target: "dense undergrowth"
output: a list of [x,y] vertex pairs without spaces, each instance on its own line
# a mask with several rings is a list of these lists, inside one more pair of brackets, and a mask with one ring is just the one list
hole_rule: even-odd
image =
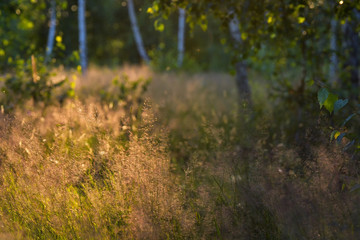
[[222,74],[155,74],[145,68],[126,67],[119,70],[91,69],[84,78],[72,73],[66,73],[73,84],[75,95],[63,103],[44,107],[27,102],[24,107],[0,115],[0,238],[5,239],[293,239],[357,239],[360,233],[360,220],[359,195],[355,187],[360,178],[357,153],[343,151],[344,143],[330,143],[328,126],[334,121],[325,113],[318,110],[315,93],[310,93],[305,108],[296,102],[276,101],[269,103],[270,95],[265,89],[265,81],[258,76],[252,75],[253,109],[239,104],[236,90],[230,77]]

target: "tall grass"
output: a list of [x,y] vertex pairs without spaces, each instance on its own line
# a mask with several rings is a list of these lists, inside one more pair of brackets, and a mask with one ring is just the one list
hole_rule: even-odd
[[[146,119],[147,111],[143,111],[144,123],[139,127],[142,132],[141,137],[130,132],[131,127],[121,123],[122,116],[115,112],[104,112],[95,104],[90,104],[86,107],[79,103],[70,103],[62,108],[49,108],[45,117],[36,111],[15,114],[12,118],[3,117],[1,123],[1,173],[2,177],[0,190],[1,222],[9,234],[22,237],[46,239],[80,239],[147,238],[156,239],[190,234],[189,229],[192,225],[187,223],[188,212],[182,207],[182,200],[176,177],[170,174],[170,161],[161,138],[147,133],[151,128],[151,119]],[[123,140],[123,135],[127,135],[127,141]]]
[[[256,81],[252,83],[254,95],[254,112],[239,104],[235,86],[230,76],[213,73],[192,75],[156,74],[145,68],[126,67],[119,70],[91,69],[85,79],[70,75],[76,82],[77,100],[68,101],[62,106],[50,106],[44,111],[30,106],[11,115],[0,115],[0,238],[7,239],[355,239],[360,234],[359,195],[350,191],[352,185],[359,181],[358,165],[355,160],[327,142],[319,129],[311,137],[310,132],[319,126],[305,125],[309,145],[304,149],[287,142],[279,118],[290,115],[288,109],[282,109],[268,103],[268,93],[262,89],[264,80],[255,75]],[[128,77],[126,81],[134,81],[140,77],[153,79],[148,91],[144,96],[133,95],[125,100],[121,98],[115,107],[102,99],[99,93],[100,89],[116,95],[111,82],[117,75],[119,80],[125,72]]]

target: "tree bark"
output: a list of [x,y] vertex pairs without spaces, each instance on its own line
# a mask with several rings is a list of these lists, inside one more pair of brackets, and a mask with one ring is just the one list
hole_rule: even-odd
[[79,41],[80,59],[80,63],[83,75],[84,74],[85,74],[87,67],[87,55],[86,36],[86,25],[85,14],[86,4],[86,0],[78,0],[78,17],[79,37]]
[[337,82],[337,68],[338,64],[337,49],[337,21],[336,19],[332,19],[331,24],[331,34],[330,45],[331,55],[330,59],[329,76],[329,80],[331,85],[334,85],[335,82]]
[[51,56],[53,49],[55,36],[56,26],[56,0],[51,0],[50,15],[49,29],[47,43],[45,58],[45,62],[48,62]]
[[185,9],[181,8],[179,9],[179,13],[178,32],[178,57],[177,61],[178,67],[181,67],[183,62],[185,48],[184,48],[185,30]]
[[[249,86],[248,81],[247,67],[245,61],[240,61],[235,64],[236,76],[236,83],[239,93],[241,102],[245,101],[251,104],[251,91]],[[232,37],[235,42],[235,47],[239,49],[239,45],[240,46],[242,42],[241,33],[239,27],[239,21],[236,14],[235,13],[231,11],[229,15],[233,17],[232,18],[229,23],[229,27],[230,31]]]
[[245,62],[244,61],[240,61],[235,64],[236,74],[236,83],[239,93],[240,97],[242,101],[246,101],[249,103],[251,103],[251,91],[249,86],[248,81],[247,67]]
[[141,35],[139,29],[135,13],[133,0],[128,0],[128,11],[131,23],[131,25],[135,40],[139,54],[143,60],[144,61],[147,63],[151,62],[145,50]]

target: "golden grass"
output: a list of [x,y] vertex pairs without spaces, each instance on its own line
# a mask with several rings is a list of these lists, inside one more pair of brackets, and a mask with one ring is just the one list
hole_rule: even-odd
[[[14,118],[1,117],[1,172],[2,178],[0,191],[3,223],[8,229],[16,234],[22,233],[21,237],[40,238],[79,238],[84,239],[137,238],[158,239],[173,234],[172,225],[176,223],[181,231],[189,231],[192,225],[187,212],[182,206],[181,192],[178,186],[176,177],[170,174],[170,159],[164,148],[164,143],[156,136],[151,136],[146,132],[151,130],[152,119],[146,119],[150,109],[143,112],[144,123],[141,127],[142,137],[132,135],[127,126],[121,124],[122,114],[115,111],[104,113],[101,106],[94,104],[86,106],[72,102],[62,108],[54,107],[47,109],[47,114],[43,117],[41,111],[21,112],[16,113]],[[129,139],[126,143],[116,140],[124,134],[128,134]]]
[[[10,115],[0,115],[0,239],[222,239],[355,239],[360,230],[357,204],[359,196],[348,191],[349,186],[358,180],[355,163],[351,162],[349,156],[332,147],[322,144],[308,148],[309,158],[296,147],[270,139],[270,133],[278,123],[270,116],[272,110],[260,79],[252,83],[254,96],[254,110],[261,110],[262,115],[258,116],[238,104],[236,88],[229,75],[212,73],[191,75],[170,73],[154,73],[146,67],[125,66],[121,69],[105,69],[91,68],[84,78],[75,73],[59,72],[76,83],[77,99],[68,101],[62,106],[51,106],[43,111],[31,105]],[[144,97],[135,93],[116,108],[102,101],[99,93],[99,89],[112,89],[111,82],[116,77],[120,79],[125,73],[130,81],[151,77],[153,81]]]

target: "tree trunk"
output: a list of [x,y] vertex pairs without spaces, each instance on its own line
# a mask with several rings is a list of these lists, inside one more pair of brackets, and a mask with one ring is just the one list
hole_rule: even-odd
[[[245,101],[249,103],[251,103],[251,91],[249,86],[248,81],[247,67],[245,61],[240,61],[235,64],[236,74],[236,82],[240,97],[241,102]],[[239,28],[239,21],[237,17],[237,15],[232,12],[230,12],[230,16],[233,15],[232,19],[230,20],[229,25],[230,32],[232,37],[235,42],[235,45],[238,49],[242,42],[240,29]]]
[[178,32],[178,59],[177,61],[178,67],[181,67],[183,62],[185,48],[184,48],[185,30],[185,9],[181,8],[179,9],[179,13]]
[[245,62],[243,61],[238,61],[235,66],[236,70],[236,83],[239,93],[240,97],[242,101],[246,101],[249,103],[251,103],[251,91],[249,86],[248,81],[247,67]]
[[329,81],[331,85],[335,85],[334,84],[337,80],[337,67],[338,63],[337,50],[337,21],[336,19],[332,19],[331,24],[331,34],[330,45],[331,55],[330,59],[329,76]]
[[86,37],[86,25],[85,16],[86,0],[78,0],[78,13],[79,41],[80,59],[80,63],[83,75],[84,74],[85,74],[87,67],[87,56]]
[[344,70],[349,73],[349,78],[351,85],[352,89],[356,89],[360,86],[359,77],[359,72],[358,70],[360,61],[359,57],[359,53],[360,49],[359,42],[360,41],[358,33],[356,30],[357,23],[360,17],[360,13],[356,10],[354,10],[354,20],[345,22],[344,31],[344,38],[343,42],[345,47],[345,51],[347,59],[344,65]]
[[51,56],[53,49],[55,36],[56,24],[56,0],[51,0],[50,16],[49,29],[47,43],[45,59],[45,62],[48,62]]
[[151,62],[145,50],[141,35],[139,29],[135,13],[133,0],[128,0],[128,11],[134,36],[139,54],[143,60],[147,63]]

